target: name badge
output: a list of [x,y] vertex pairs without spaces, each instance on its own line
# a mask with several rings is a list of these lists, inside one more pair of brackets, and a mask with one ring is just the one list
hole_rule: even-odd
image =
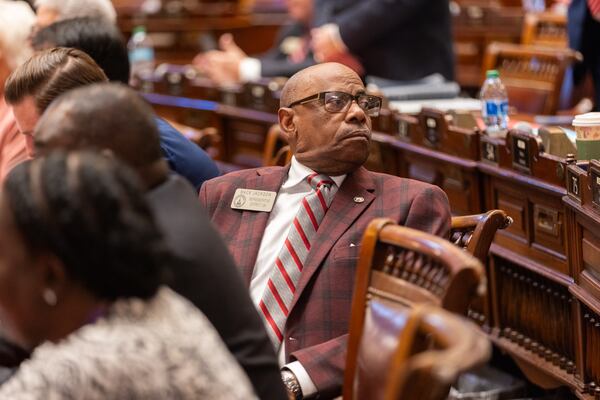
[[269,212],[272,210],[277,194],[276,192],[268,191],[246,189],[238,188],[235,192],[231,205],[232,209],[246,210],[253,211]]

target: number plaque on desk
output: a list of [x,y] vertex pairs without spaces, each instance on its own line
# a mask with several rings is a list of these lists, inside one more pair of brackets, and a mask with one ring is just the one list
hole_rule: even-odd
[[425,120],[425,134],[426,144],[431,147],[436,148],[438,145],[440,140],[439,135],[438,126],[438,122],[435,118],[431,117],[427,117]]
[[490,163],[498,166],[498,145],[490,142],[482,141],[481,144],[481,154],[482,160]]
[[516,134],[511,135],[512,145],[512,149],[513,166],[517,169],[527,173],[531,173],[530,152],[529,139],[526,137],[522,137]]
[[398,139],[405,140],[409,140],[409,122],[403,119],[399,119],[398,122],[398,131],[396,135]]
[[592,192],[592,203],[596,208],[600,208],[600,163],[596,160],[591,160],[589,168],[590,168],[590,180]]
[[569,166],[567,170],[567,188],[568,194],[572,197],[574,197],[577,201],[581,202],[581,190],[580,177],[578,173],[574,171],[572,166]]

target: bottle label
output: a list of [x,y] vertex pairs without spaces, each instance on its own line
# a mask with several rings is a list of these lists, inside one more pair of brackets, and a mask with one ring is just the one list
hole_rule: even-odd
[[485,100],[485,105],[482,109],[483,118],[484,117],[506,116],[508,113],[508,102],[505,100]]
[[129,53],[129,58],[131,63],[142,62],[154,62],[154,52],[153,48],[149,47],[143,47],[139,48],[132,49]]

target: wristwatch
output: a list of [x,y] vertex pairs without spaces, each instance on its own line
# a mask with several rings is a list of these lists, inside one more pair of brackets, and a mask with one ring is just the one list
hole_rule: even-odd
[[303,399],[302,390],[298,381],[294,373],[287,369],[282,369],[281,374],[283,382],[288,392],[294,400],[299,400]]

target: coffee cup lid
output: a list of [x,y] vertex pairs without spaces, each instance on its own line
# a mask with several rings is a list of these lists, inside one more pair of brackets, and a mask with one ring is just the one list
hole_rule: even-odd
[[572,123],[573,126],[600,126],[600,112],[592,112],[584,114],[576,115]]

